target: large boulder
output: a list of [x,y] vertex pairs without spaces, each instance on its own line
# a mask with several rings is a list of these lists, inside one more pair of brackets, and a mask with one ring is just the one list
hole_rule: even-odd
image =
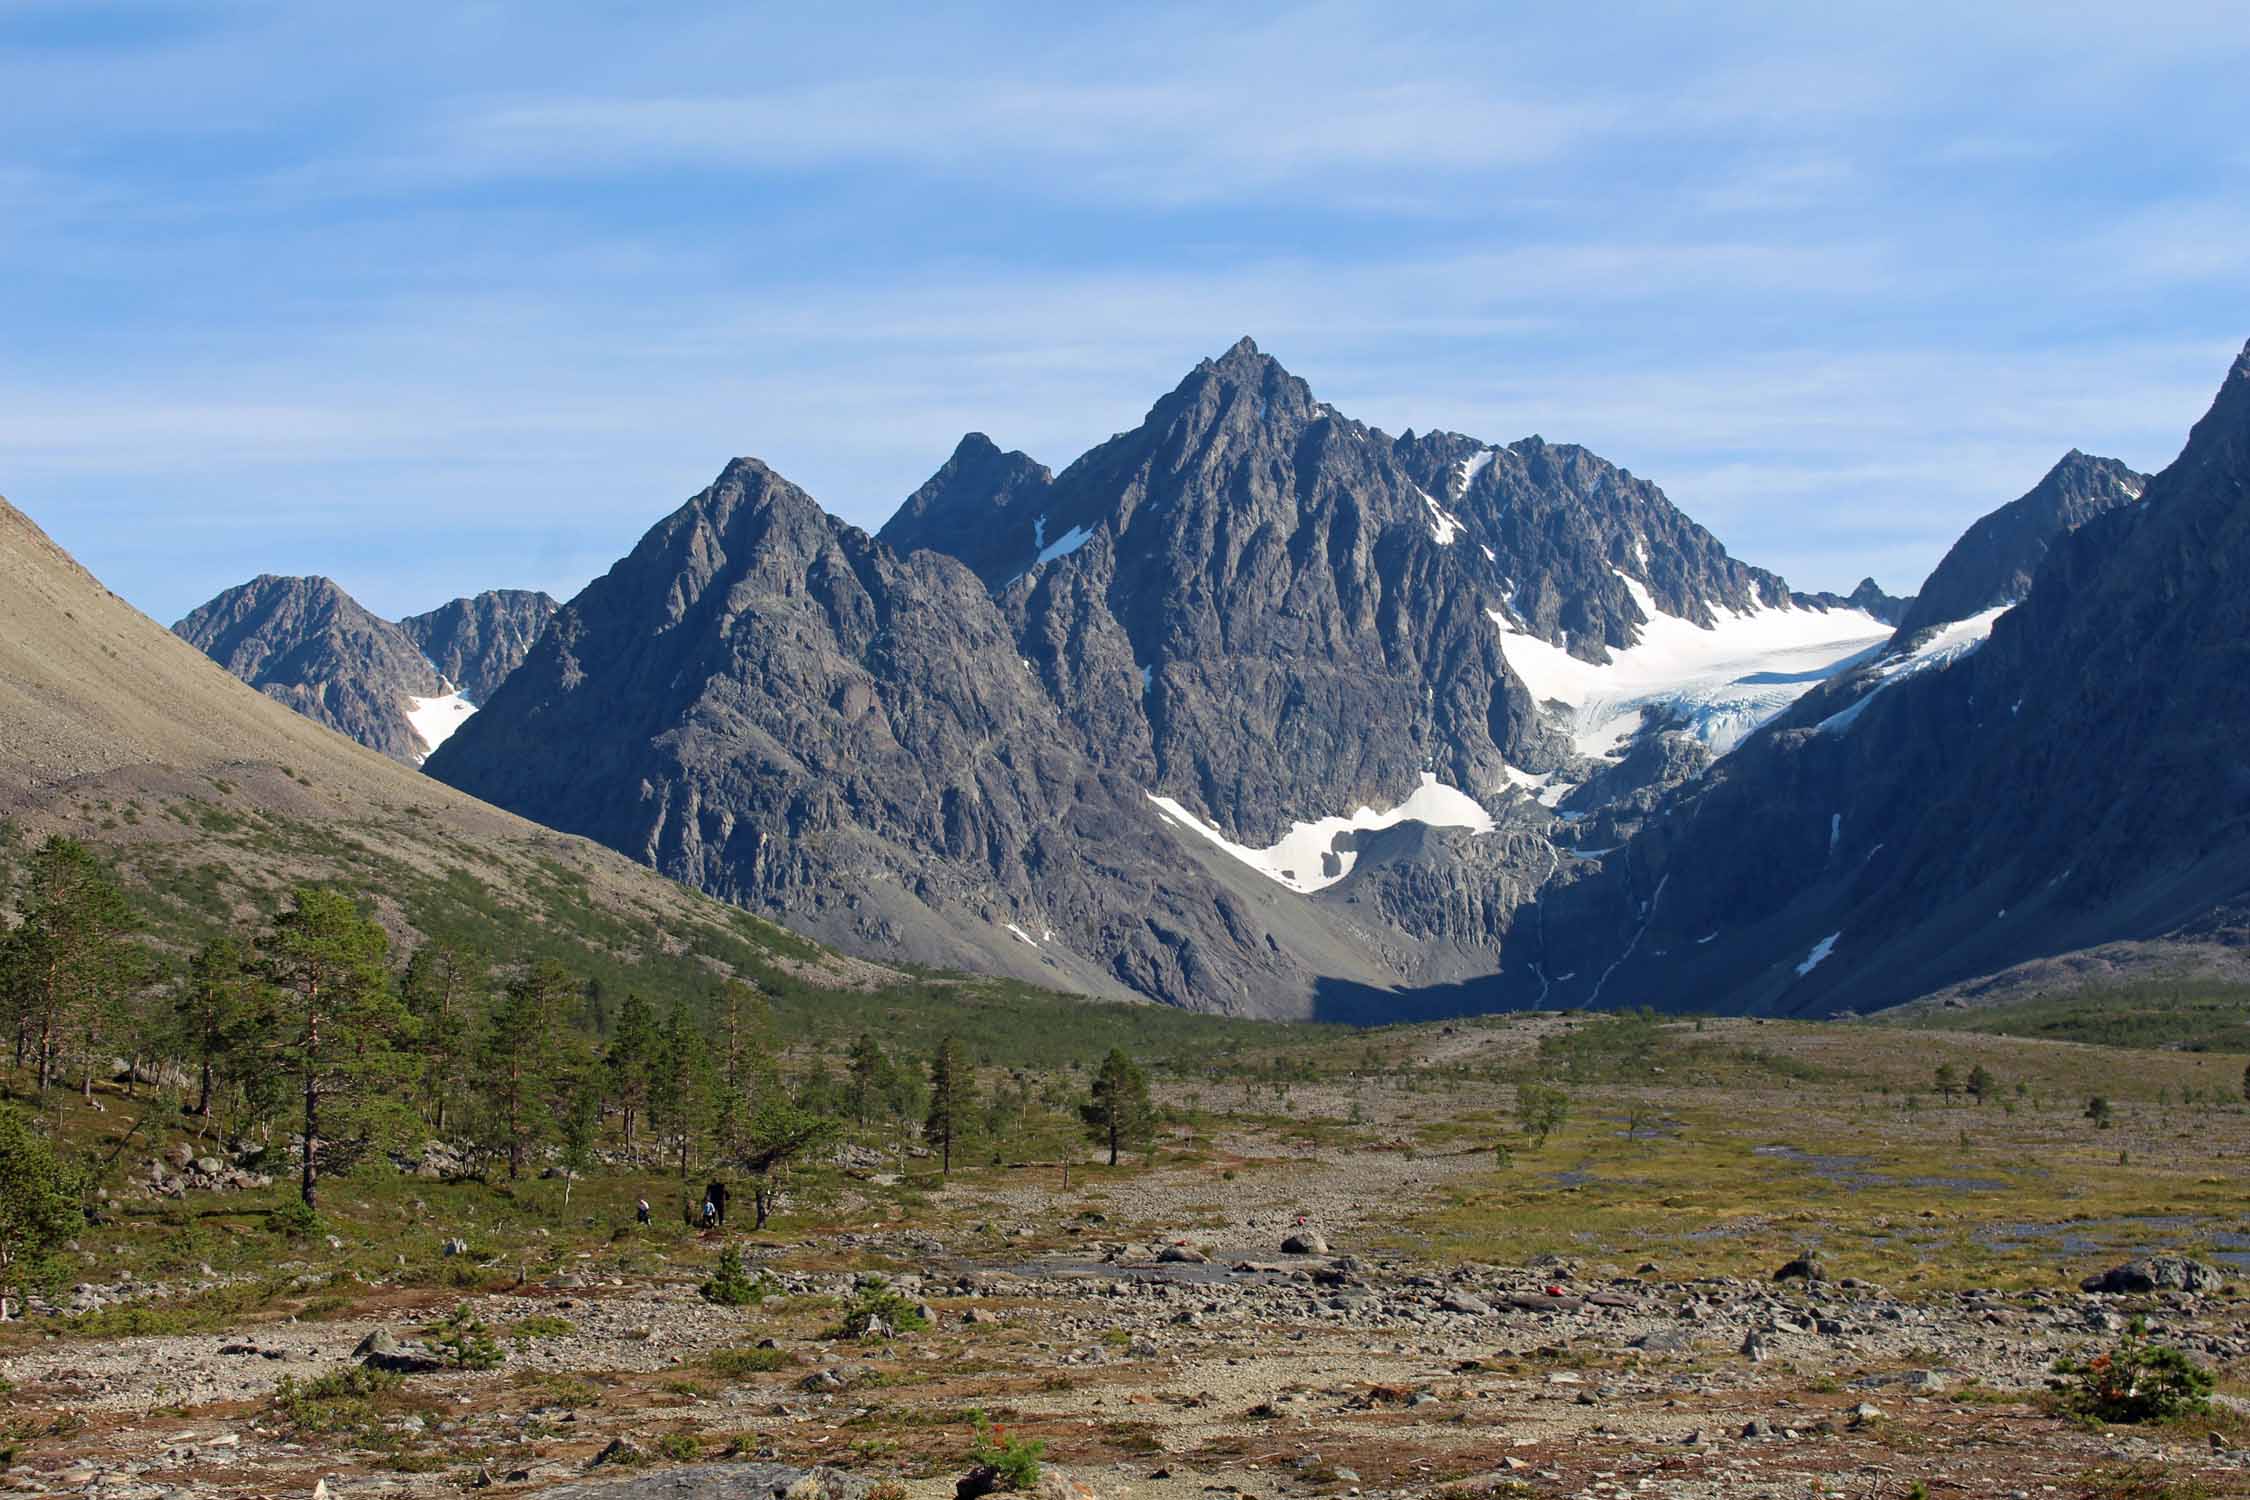
[[2181,1256],[2153,1256],[2126,1262],[2083,1280],[2080,1287],[2087,1292],[2109,1294],[2142,1294],[2164,1291],[2198,1292],[2215,1289],[2226,1279],[2218,1269],[2205,1263]]
[[828,1467],[802,1468],[770,1461],[682,1466],[623,1479],[589,1479],[543,1491],[552,1500],[863,1500],[873,1487],[871,1482]]

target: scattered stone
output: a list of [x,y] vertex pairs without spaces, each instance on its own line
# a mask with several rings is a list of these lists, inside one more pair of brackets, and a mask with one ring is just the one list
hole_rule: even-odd
[[1796,1279],[1810,1281],[1824,1281],[1828,1279],[1821,1263],[1806,1255],[1790,1260],[1773,1274],[1776,1281]]
[[399,1352],[401,1345],[396,1335],[386,1328],[377,1328],[366,1335],[352,1351],[355,1358],[364,1358],[371,1355],[387,1355]]
[[1281,1249],[1284,1254],[1326,1256],[1329,1252],[1329,1246],[1323,1235],[1314,1230],[1302,1230],[1285,1237],[1281,1244]]

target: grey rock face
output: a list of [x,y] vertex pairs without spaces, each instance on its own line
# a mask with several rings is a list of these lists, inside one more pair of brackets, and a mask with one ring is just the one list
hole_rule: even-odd
[[398,623],[439,673],[477,705],[486,702],[521,661],[560,605],[543,591],[495,590],[455,600],[426,613],[407,617]]
[[385,754],[414,764],[427,750],[406,716],[406,698],[438,696],[445,691],[438,674],[406,631],[369,613],[328,578],[265,575],[222,593],[177,623],[174,631],[239,678],[278,701]]
[[2094,518],[2139,500],[2149,479],[2117,461],[2071,450],[2028,493],[1978,520],[1948,551],[1899,622],[1901,638],[2022,599],[2029,591],[2040,564],[2056,541]]

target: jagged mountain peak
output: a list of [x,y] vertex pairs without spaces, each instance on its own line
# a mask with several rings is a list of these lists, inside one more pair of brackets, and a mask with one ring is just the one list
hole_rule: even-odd
[[962,438],[947,461],[907,499],[877,534],[878,539],[902,555],[927,548],[952,553],[989,581],[1021,566],[1025,556],[1024,537],[1037,534],[1046,495],[1054,480],[1050,470],[1020,450],[1003,451],[983,432],[970,432]]
[[485,704],[521,661],[560,606],[556,600],[542,591],[499,589],[457,598],[433,610],[401,619],[399,625],[414,639],[432,665],[472,703]]

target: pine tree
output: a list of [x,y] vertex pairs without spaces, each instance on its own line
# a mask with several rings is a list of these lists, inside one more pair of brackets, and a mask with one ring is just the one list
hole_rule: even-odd
[[506,1157],[510,1180],[520,1177],[531,1151],[556,1137],[570,1080],[569,1015],[583,996],[576,979],[556,961],[542,960],[507,985],[487,1023],[477,1062],[487,1141]]
[[1118,1165],[1121,1149],[1147,1149],[1153,1147],[1155,1123],[1146,1074],[1121,1049],[1113,1048],[1104,1060],[1092,1084],[1091,1095],[1081,1107],[1081,1116],[1092,1139],[1108,1147],[1109,1165]]
[[651,1009],[637,993],[628,992],[603,1060],[609,1100],[619,1109],[622,1139],[629,1148],[634,1141],[636,1125],[649,1104],[652,1077],[663,1038]]
[[954,1038],[942,1038],[929,1065],[929,1100],[923,1128],[924,1140],[941,1151],[941,1176],[949,1177],[954,1149],[966,1136],[969,1119],[974,1107],[974,1080]]
[[651,1126],[675,1150],[680,1177],[687,1179],[692,1154],[710,1130],[716,1113],[718,1080],[707,1045],[700,1031],[688,1020],[682,1008],[675,1004],[663,1027],[647,1108]]
[[466,1085],[481,1030],[485,966],[451,944],[430,942],[417,949],[409,960],[402,983],[402,999],[417,1025],[421,1073],[419,1091],[431,1132],[442,1137],[447,1132],[452,1100]]
[[83,1225],[79,1181],[57,1158],[51,1146],[13,1107],[0,1102],[0,1320],[7,1318],[11,1296],[20,1296],[26,1285],[41,1279],[51,1267],[53,1254]]
[[1970,1095],[1981,1105],[1997,1090],[1997,1080],[1989,1070],[1980,1063],[1973,1066],[1967,1078],[1966,1087]]
[[849,1055],[847,1097],[850,1112],[857,1122],[864,1125],[889,1108],[893,1101],[895,1065],[870,1034],[862,1032],[853,1043]]
[[719,1152],[727,1158],[739,1158],[744,1152],[761,1085],[773,1072],[769,1008],[758,992],[738,982],[729,982],[722,990],[720,1012],[720,1054],[717,1062],[718,1106],[714,1124]]
[[291,1079],[302,1106],[300,1195],[306,1209],[316,1209],[321,1152],[335,1142],[384,1145],[404,1136],[413,1119],[400,1091],[413,1074],[413,1057],[402,1049],[411,1021],[396,997],[385,962],[387,942],[383,929],[340,893],[301,885],[284,911],[278,912],[259,942],[259,968],[270,986],[275,1012],[265,1031],[270,1062]]
[[838,1135],[839,1123],[793,1099],[775,1077],[763,1080],[749,1118],[743,1152],[735,1160],[752,1178],[755,1218],[754,1229],[762,1230],[778,1205],[793,1166],[802,1159],[829,1145]]
[[22,900],[22,920],[0,952],[0,989],[4,989],[15,1028],[15,1058],[19,1069],[29,1059],[36,1062],[36,1086],[42,1094],[55,1080],[70,1040],[86,1039],[87,1092],[91,1092],[92,1047],[106,1018],[135,973],[134,956],[124,938],[133,923],[123,893],[92,853],[79,841],[58,835],[47,840],[33,855]]
[[591,1076],[583,1075],[571,1081],[561,1120],[559,1162],[564,1174],[564,1208],[567,1213],[575,1181],[590,1170],[595,1161],[601,1112],[600,1095]]
[[258,1010],[257,980],[250,963],[251,955],[239,939],[223,935],[207,942],[192,956],[173,1003],[173,1024],[176,1049],[197,1068],[196,1102],[186,1111],[206,1122],[211,1118],[216,1088],[231,1050],[245,1041],[244,1030],[254,1019]]

